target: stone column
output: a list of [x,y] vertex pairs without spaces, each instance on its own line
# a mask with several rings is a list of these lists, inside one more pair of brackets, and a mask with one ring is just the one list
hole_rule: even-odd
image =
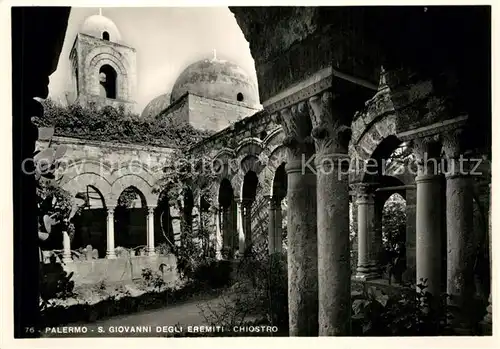
[[371,257],[372,271],[378,276],[380,276],[383,269],[382,260],[383,262],[384,252],[382,227],[383,213],[383,208],[384,204],[378,195],[374,195],[374,202],[373,227],[370,231],[371,235],[371,251],[370,249]]
[[251,247],[252,241],[252,208],[253,200],[247,199],[243,199],[242,203],[244,215],[243,213],[243,220],[244,236],[245,240],[244,242],[245,250],[246,250]]
[[466,299],[474,295],[470,292],[472,284],[474,286],[472,259],[471,242],[473,231],[473,189],[470,176],[466,167],[460,159],[461,154],[460,143],[460,130],[455,130],[444,133],[443,147],[447,160],[446,183],[446,216],[447,238],[447,294],[450,295],[450,302],[455,305],[461,306]]
[[441,177],[438,172],[439,168],[437,159],[439,155],[440,145],[438,138],[433,136],[418,138],[412,142],[417,161],[418,171],[415,181],[416,185],[416,233],[417,237],[416,256],[417,267],[416,274],[416,281],[418,285],[423,280],[427,280],[425,291],[437,296],[441,293],[441,248],[442,222],[441,220],[443,216],[441,198]]
[[491,184],[489,184],[489,200],[488,223],[488,235],[489,253],[490,275],[491,280],[490,285],[490,291],[488,301],[487,311],[485,316],[483,320],[484,327],[487,334],[491,334],[492,328],[492,295],[491,297],[493,287],[492,268],[492,223],[491,219],[492,205],[491,195],[492,197],[491,188]]
[[287,161],[285,169],[287,173],[287,193],[288,205],[287,220],[288,242],[288,297],[289,319],[289,336],[316,336],[318,332],[318,263],[317,256],[318,246],[317,239],[316,200],[316,176],[311,169],[314,165],[305,166],[306,162],[313,158],[314,151],[310,136],[311,126],[306,102],[302,102],[289,108],[282,109],[277,118],[283,127],[285,135],[284,144],[287,149]]
[[235,198],[235,200],[237,207],[237,222],[236,226],[238,235],[239,251],[239,256],[243,256],[245,249],[245,233],[243,227],[243,213],[242,200],[239,198]]
[[223,248],[226,249],[230,246],[230,222],[229,218],[230,214],[230,208],[228,207],[223,207],[222,205],[221,209],[222,217],[222,225],[221,223],[222,230],[221,228],[222,234]]
[[147,224],[147,241],[146,254],[149,256],[154,256],[155,254],[154,233],[154,211],[155,207],[148,207]]
[[356,278],[360,280],[368,280],[376,278],[379,276],[376,269],[376,259],[375,246],[373,246],[374,234],[374,219],[375,211],[374,196],[369,185],[362,183],[355,186],[357,192],[356,205],[358,208],[357,220],[358,234],[358,262]]
[[220,217],[220,213],[218,208],[214,208],[214,211],[216,231],[215,241],[216,245],[216,259],[220,260],[222,257],[221,251],[222,247],[222,238]]
[[274,238],[274,248],[275,252],[282,252],[282,226],[283,222],[282,213],[281,198],[275,198],[274,202],[275,206],[274,212],[275,224],[274,231],[275,229]]
[[69,235],[67,231],[64,231],[62,232],[63,236],[63,248],[62,261],[65,263],[69,263],[73,261],[71,255],[71,246],[70,239]]
[[109,259],[115,259],[116,257],[115,249],[114,236],[114,211],[115,207],[108,207],[107,210],[107,243],[106,258]]
[[267,201],[268,205],[268,250],[269,254],[273,254],[276,250],[275,241],[276,227],[275,206],[274,199],[271,195],[266,195],[265,197]]
[[342,116],[334,105],[332,92],[326,91],[309,99],[312,123],[314,127],[312,131],[316,146],[317,192],[318,268],[319,310],[319,335],[324,336],[350,335],[350,327],[351,304],[350,298],[351,284],[349,229],[349,188],[348,179],[349,159],[347,148],[350,136],[350,129],[341,123]]
[[406,188],[406,256],[406,268],[410,271],[406,272],[411,279],[415,279],[416,263],[416,187]]

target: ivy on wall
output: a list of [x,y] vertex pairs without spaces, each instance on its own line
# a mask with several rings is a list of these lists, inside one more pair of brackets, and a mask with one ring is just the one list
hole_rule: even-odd
[[40,127],[55,127],[55,135],[69,137],[99,141],[114,141],[122,143],[130,143],[157,146],[182,148],[190,146],[211,135],[211,131],[198,130],[187,123],[182,123],[169,119],[141,119],[139,115],[127,112],[123,107],[117,108],[110,106],[99,108],[92,102],[87,106],[76,104],[64,106],[58,104],[48,98],[43,102],[44,110],[43,117],[36,119],[35,123]]

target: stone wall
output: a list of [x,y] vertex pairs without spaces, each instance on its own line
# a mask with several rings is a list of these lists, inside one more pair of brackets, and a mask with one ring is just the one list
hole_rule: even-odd
[[196,128],[206,130],[220,131],[227,127],[232,123],[254,114],[259,110],[250,108],[244,104],[235,101],[231,103],[204,97],[193,94],[189,94],[189,123]]
[[[116,201],[123,190],[130,186],[136,187],[143,195],[147,205],[156,206],[158,195],[152,191],[156,183],[163,175],[163,168],[172,162],[176,155],[176,149],[124,143],[91,141],[66,137],[52,137],[53,146],[62,145],[67,146],[67,151],[61,161],[61,165],[58,171],[58,176],[62,176],[61,184],[63,188],[75,194],[80,191],[86,192],[86,185],[91,185],[99,191],[105,201],[105,205],[116,205]],[[49,142],[43,141],[38,144],[40,149],[46,148]]]
[[146,256],[133,256],[128,258],[106,259],[98,259],[83,261],[76,261],[65,264],[64,268],[68,272],[74,272],[72,279],[76,286],[87,284],[97,284],[100,282],[110,282],[108,283],[130,281],[143,278],[141,274],[143,269],[149,268],[154,272],[159,271],[161,263],[166,265],[163,268],[163,278],[167,284],[174,284],[178,279],[176,258],[172,255],[166,256],[156,256],[152,257]]
[[170,121],[174,125],[185,122],[189,121],[189,96],[190,95],[186,94],[180,98],[159,114],[156,118],[166,119]]

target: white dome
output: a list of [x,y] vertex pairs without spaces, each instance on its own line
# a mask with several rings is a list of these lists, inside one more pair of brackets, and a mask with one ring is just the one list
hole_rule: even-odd
[[97,38],[104,39],[103,34],[106,33],[109,35],[109,41],[116,42],[121,42],[121,36],[119,31],[113,21],[108,18],[101,15],[92,15],[85,20],[81,28],[80,32]]

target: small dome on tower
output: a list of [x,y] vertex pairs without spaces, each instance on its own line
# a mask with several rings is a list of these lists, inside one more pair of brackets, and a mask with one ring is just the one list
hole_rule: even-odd
[[157,116],[158,115],[170,105],[170,99],[171,97],[169,93],[168,93],[157,96],[148,103],[144,109],[141,114],[141,118],[152,118]]
[[178,99],[187,92],[204,97],[223,101],[244,103],[253,107],[257,106],[259,103],[257,88],[248,75],[241,67],[231,62],[218,59],[214,57],[213,59],[207,59],[196,62],[190,65],[180,74],[175,83],[172,90],[171,99],[172,103]]
[[114,42],[121,42],[121,36],[119,31],[113,21],[106,17],[101,15],[92,15],[86,19],[80,29],[80,33],[86,34],[98,38]]

